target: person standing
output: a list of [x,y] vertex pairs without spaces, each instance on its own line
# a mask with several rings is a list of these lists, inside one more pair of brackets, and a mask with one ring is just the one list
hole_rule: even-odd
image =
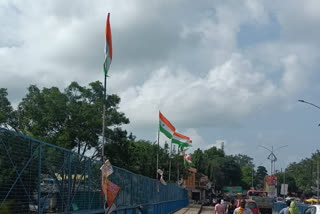
[[299,208],[298,207],[295,201],[293,201],[290,203],[289,212],[291,214],[300,214]]
[[219,199],[218,198],[217,203],[215,206],[215,214],[226,214],[225,210],[225,206],[222,204],[221,203],[221,199]]
[[289,214],[289,209],[291,202],[291,200],[287,200],[286,202],[286,206],[288,206],[284,208],[278,213],[281,214]]
[[251,210],[251,209],[245,207],[246,203],[245,199],[242,199],[240,203],[240,207],[236,208],[233,213],[234,214],[253,214]]
[[233,214],[234,211],[236,207],[234,199],[233,198],[228,206],[227,214]]

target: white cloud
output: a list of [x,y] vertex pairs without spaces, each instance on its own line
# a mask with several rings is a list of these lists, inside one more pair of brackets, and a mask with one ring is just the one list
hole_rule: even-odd
[[[121,108],[131,120],[129,129],[137,131],[141,138],[147,137],[153,140],[156,132],[149,127],[156,127],[158,111],[159,109],[182,130],[193,138],[196,146],[207,148],[206,140],[200,136],[200,130],[204,127],[234,128],[240,126],[247,118],[268,112],[276,111],[290,104],[297,94],[303,93],[309,85],[317,85],[319,78],[318,72],[320,55],[318,50],[320,33],[319,27],[320,19],[319,2],[315,0],[305,2],[284,0],[277,3],[257,0],[231,1],[186,2],[182,1],[98,1],[44,1],[40,4],[20,1],[1,1],[0,6],[0,87],[8,88],[10,99],[16,103],[26,94],[25,88],[30,84],[48,87],[53,86],[64,87],[74,80],[82,84],[103,79],[102,66],[104,55],[104,28],[106,15],[110,10],[114,52],[114,56],[108,81],[108,92],[119,94],[122,99]],[[279,23],[278,37],[265,39],[244,48],[237,38],[242,29],[250,31],[250,27],[263,26],[261,34],[275,30],[268,28]],[[232,153],[241,150],[241,146],[247,145],[240,140],[229,140],[226,135],[226,151]],[[248,40],[254,40],[257,35],[249,34]]]
[[162,68],[152,74],[151,78],[144,82],[141,86],[131,87],[122,93],[120,95],[123,101],[120,108],[126,113],[135,125],[147,125],[155,123],[155,115],[159,109],[169,115],[179,126],[188,127],[216,126],[220,124],[232,124],[240,118],[242,118],[254,112],[256,107],[266,104],[276,96],[277,87],[262,74],[254,71],[250,61],[246,60],[239,54],[233,54],[230,59],[223,64],[210,70],[204,78],[200,77],[184,70],[172,71],[168,68]]

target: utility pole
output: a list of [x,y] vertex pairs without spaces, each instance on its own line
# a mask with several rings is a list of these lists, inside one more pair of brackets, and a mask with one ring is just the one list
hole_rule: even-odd
[[319,160],[317,160],[317,204],[319,204]]
[[[285,178],[286,168],[284,170],[284,184],[286,184]],[[285,202],[286,191],[284,191],[284,200]]]
[[271,162],[271,175],[273,175],[273,162],[276,161],[276,158],[273,153],[273,145],[272,147],[271,153],[268,157],[268,158]]
[[169,164],[169,184],[171,180],[171,165],[172,151],[172,140],[171,142],[170,151]]
[[252,165],[252,173],[251,184],[252,184],[251,186],[254,190],[253,181],[253,174],[254,170]]
[[178,146],[177,160],[177,184],[179,181],[179,148]]
[[[316,180],[317,184],[317,204],[319,204],[319,160],[317,157],[317,182]],[[319,109],[320,109],[320,106],[314,104],[310,102],[308,102],[304,100],[298,100],[299,102],[307,104],[315,107]],[[318,125],[319,127],[320,125],[320,124]]]

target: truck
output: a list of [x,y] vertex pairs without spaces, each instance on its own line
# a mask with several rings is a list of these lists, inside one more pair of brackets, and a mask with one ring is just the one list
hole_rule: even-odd
[[258,207],[261,214],[272,214],[273,209],[273,205],[274,199],[270,197],[268,197],[268,193],[266,191],[260,190],[249,190],[247,193],[247,197],[248,199],[256,201]]

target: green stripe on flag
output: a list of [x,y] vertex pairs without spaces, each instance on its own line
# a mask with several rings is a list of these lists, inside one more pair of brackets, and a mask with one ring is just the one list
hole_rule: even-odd
[[171,139],[172,138],[172,134],[165,129],[159,124],[159,130],[165,135],[169,138]]
[[188,143],[182,142],[184,143],[179,144],[179,147],[182,148],[187,147],[191,147],[192,145]]
[[182,142],[178,140],[173,138],[172,141],[172,143],[180,145],[181,143],[182,145]]
[[177,144],[178,144],[180,148],[189,147],[193,146],[189,143],[185,142],[183,142],[173,138],[172,141],[172,143]]

